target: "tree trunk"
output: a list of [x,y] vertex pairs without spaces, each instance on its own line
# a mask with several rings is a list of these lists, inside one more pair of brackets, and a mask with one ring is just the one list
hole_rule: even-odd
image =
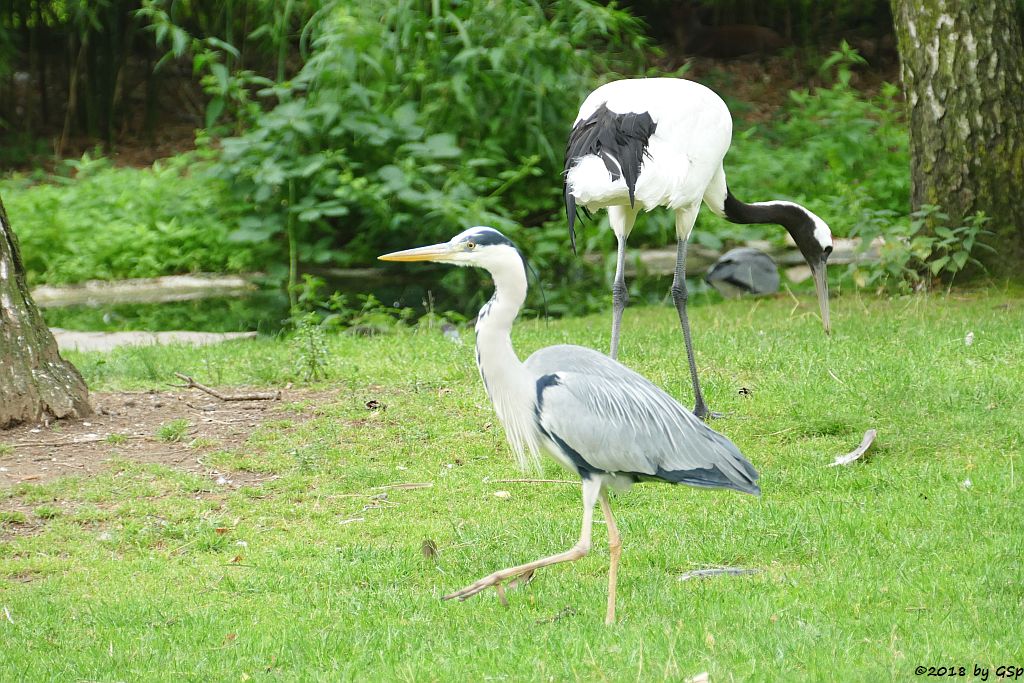
[[1024,204],[1020,197],[1024,182],[1024,49],[1013,0],[891,0],[902,68],[903,85],[909,109],[912,188],[912,203],[915,210],[926,204],[937,205],[956,222],[981,210],[992,219],[985,227],[996,234],[984,240],[996,250],[994,254],[977,250],[973,255],[982,260],[993,274],[1021,277],[1024,272]]
[[0,199],[0,430],[22,422],[38,420],[47,416],[55,418],[84,416],[92,413],[85,383],[75,367],[61,358],[55,341],[29,294],[25,274],[16,239]]

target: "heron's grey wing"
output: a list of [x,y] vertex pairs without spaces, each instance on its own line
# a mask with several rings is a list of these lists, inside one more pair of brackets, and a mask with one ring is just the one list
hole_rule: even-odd
[[537,418],[540,428],[580,469],[653,478],[699,486],[731,488],[758,494],[757,473],[732,442],[710,428],[666,393],[638,374],[604,355],[587,348],[575,346],[555,346],[540,350],[526,361],[526,365],[537,377]]

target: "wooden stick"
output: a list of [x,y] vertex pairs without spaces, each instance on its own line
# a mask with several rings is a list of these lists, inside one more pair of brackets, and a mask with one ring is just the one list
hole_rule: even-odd
[[[34,446],[53,447],[60,447],[78,445],[102,442],[106,442],[110,436],[76,440],[54,441],[30,441],[10,442],[6,444],[15,448],[20,447],[30,447]],[[125,440],[134,439],[146,439],[150,437],[143,435],[121,435]],[[117,445],[117,444],[111,441],[111,445]]]
[[503,479],[493,480],[489,478],[484,478],[483,483],[522,483],[526,484],[539,483],[557,483],[579,485],[578,481],[551,479]]
[[280,400],[281,396],[281,391],[271,392],[259,392],[231,395],[225,395],[214,389],[204,385],[196,381],[191,377],[175,371],[174,375],[186,383],[182,385],[170,385],[182,388],[193,388],[198,389],[222,401],[272,400]]
[[702,578],[719,575],[739,575],[759,573],[761,569],[730,568],[727,567],[723,568],[717,568],[694,570],[686,572],[679,577],[678,581],[684,581],[695,578]]

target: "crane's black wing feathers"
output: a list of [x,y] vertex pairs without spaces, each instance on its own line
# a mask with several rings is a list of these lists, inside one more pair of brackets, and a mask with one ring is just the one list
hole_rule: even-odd
[[575,198],[569,190],[567,182],[568,171],[577,160],[588,155],[596,155],[602,159],[613,181],[623,178],[627,186],[631,206],[634,205],[636,184],[644,159],[648,155],[648,143],[657,126],[648,112],[615,114],[602,103],[590,117],[577,123],[570,134],[566,151],[564,171],[564,195],[571,242],[575,251],[574,223],[578,213]]

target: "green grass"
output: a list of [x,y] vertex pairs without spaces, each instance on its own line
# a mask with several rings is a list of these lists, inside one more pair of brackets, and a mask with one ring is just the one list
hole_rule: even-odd
[[[314,419],[264,423],[242,449],[208,456],[217,468],[279,475],[276,479],[230,491],[194,475],[127,461],[90,480],[72,478],[0,492],[0,506],[31,510],[39,533],[11,535],[0,547],[0,680],[679,680],[707,669],[715,680],[912,680],[915,666],[1024,664],[1024,511],[1021,480],[1024,475],[1024,300],[1017,291],[886,300],[848,295],[834,302],[834,337],[825,339],[807,301],[796,311],[788,299],[695,307],[691,316],[709,406],[728,415],[714,426],[733,439],[762,472],[762,498],[645,483],[612,501],[625,541],[619,586],[619,624],[603,627],[608,548],[599,524],[591,557],[540,571],[529,587],[511,592],[506,609],[489,592],[464,603],[443,603],[440,596],[501,567],[565,549],[577,539],[581,508],[576,486],[501,484],[484,480],[518,477],[473,364],[472,335],[459,347],[438,334],[410,333],[376,338],[332,337],[325,386],[338,388],[337,401],[317,404]],[[134,349],[101,355],[70,354],[95,389],[158,387],[179,370],[212,384],[277,384],[295,379],[288,344],[259,340],[197,349]],[[689,404],[685,355],[671,306],[627,310],[620,358]],[[606,349],[609,321],[605,315],[564,321],[522,323],[513,336],[522,357],[542,345],[566,341]],[[678,582],[683,571],[715,564],[762,568],[761,574]],[[848,467],[826,468],[835,455],[851,451],[868,428],[878,429],[878,442],[866,458]],[[429,482],[433,488],[388,491],[386,502],[370,498],[392,482]],[[27,517],[0,516],[0,535]],[[425,541],[436,543],[437,557],[424,557]],[[567,476],[549,463],[545,476]],[[371,398],[387,409],[367,411]]]

